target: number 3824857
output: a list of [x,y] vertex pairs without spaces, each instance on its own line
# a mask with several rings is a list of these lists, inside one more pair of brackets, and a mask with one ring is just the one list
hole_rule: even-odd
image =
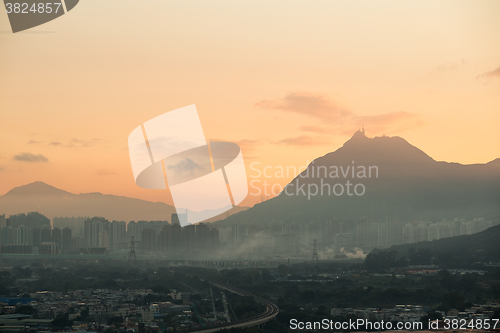
[[31,6],[27,3],[5,3],[7,13],[18,13],[25,14],[34,13],[39,14],[48,13],[46,14],[54,13],[58,13],[62,4],[61,3],[33,3]]

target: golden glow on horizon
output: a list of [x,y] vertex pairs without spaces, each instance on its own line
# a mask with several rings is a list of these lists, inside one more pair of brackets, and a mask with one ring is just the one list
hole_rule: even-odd
[[[240,143],[250,173],[249,164],[255,161],[272,166],[300,166],[338,148],[364,123],[368,137],[400,135],[435,159],[466,164],[487,162],[500,157],[500,42],[500,1],[421,1],[410,3],[398,1],[254,1],[250,2],[218,1],[189,1],[85,0],[63,17],[25,32],[11,35],[5,11],[0,13],[0,195],[13,187],[40,180],[70,192],[98,192],[166,202],[165,191],[141,189],[135,185],[128,156],[127,139],[130,132],[139,124],[167,111],[196,103],[207,139]],[[250,197],[243,203],[251,206],[261,197]],[[282,186],[291,179],[276,179]]]

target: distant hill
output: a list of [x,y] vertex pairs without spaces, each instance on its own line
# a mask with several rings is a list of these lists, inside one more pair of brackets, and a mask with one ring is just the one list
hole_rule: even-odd
[[[412,248],[416,250],[421,249],[428,249],[435,253],[450,254],[463,257],[463,258],[472,256],[478,258],[489,261],[489,260],[496,261],[500,260],[500,225],[496,225],[481,232],[471,235],[456,236],[432,241],[409,244],[397,245],[391,247],[387,250],[394,250],[403,255],[409,252],[407,251]],[[498,221],[499,215],[497,212],[496,217],[491,218]]]
[[37,211],[51,219],[54,217],[69,216],[101,216],[111,220],[121,220],[125,221],[138,220],[170,220],[171,214],[175,212],[174,207],[160,202],[155,203],[143,200],[111,195],[106,195],[99,193],[94,193],[74,194],[54,187],[43,182],[36,182],[14,188],[1,197],[0,195],[0,213],[7,216],[15,214]]
[[[288,195],[282,192],[279,196],[259,204],[243,212],[233,215],[222,221],[215,222],[219,225],[242,223],[258,224],[272,221],[301,222],[328,220],[335,218],[344,219],[358,219],[362,218],[385,221],[387,217],[404,221],[419,219],[440,220],[444,218],[462,217],[469,218],[482,216],[486,213],[498,209],[500,201],[500,158],[485,164],[464,165],[437,161],[432,158],[400,137],[382,137],[368,138],[362,131],[358,131],[341,148],[316,159],[309,165],[307,169],[289,183],[285,189],[294,195]],[[344,194],[339,196],[333,195],[318,195],[309,197],[300,192],[295,192],[302,184],[306,193],[309,184],[314,191],[315,186],[320,189],[326,182],[332,187],[339,183],[344,185]],[[346,181],[355,184],[361,183],[366,191],[362,196],[346,194]],[[373,167],[371,178],[359,178],[358,172],[364,167],[367,171],[370,166]],[[333,170],[338,170],[337,175],[329,174]],[[328,170],[328,177],[324,177],[324,169]],[[354,178],[351,171],[354,165],[355,169]],[[378,178],[374,171],[378,169]],[[361,193],[362,186],[357,191]],[[320,170],[321,177],[317,177]]]
[[[380,250],[376,249],[372,250],[365,258],[365,264],[367,269],[377,271],[397,267],[403,267],[409,265],[424,265],[435,264],[442,268],[472,268],[478,263],[498,263],[500,256],[500,244],[498,240],[500,236],[500,225],[496,225],[481,232],[471,235],[458,236],[440,239],[438,240],[393,246],[387,249]],[[496,216],[490,219],[497,222],[500,217],[497,211]]]
[[[0,214],[12,215],[21,213],[34,212],[39,212],[51,219],[54,217],[75,216],[102,216],[109,220],[129,221],[150,220],[171,220],[171,214],[176,212],[174,207],[161,202],[151,202],[144,200],[112,195],[106,195],[99,193],[92,193],[74,194],[54,187],[43,182],[36,182],[14,188],[1,197],[0,195]],[[246,209],[246,207],[238,207],[224,214],[225,216]]]

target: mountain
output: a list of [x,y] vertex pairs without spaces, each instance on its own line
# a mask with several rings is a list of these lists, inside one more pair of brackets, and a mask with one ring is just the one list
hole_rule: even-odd
[[57,188],[40,181],[39,181],[28,184],[20,186],[12,189],[5,195],[38,195],[47,196],[45,195],[54,196],[64,196],[75,195],[71,193],[63,190],[57,189]]
[[[40,181],[13,188],[0,198],[0,214],[11,215],[30,212],[38,212],[51,219],[55,217],[100,216],[110,220],[127,221],[154,220],[171,221],[171,214],[176,212],[174,207],[161,202],[153,202],[121,196],[107,195],[96,192],[92,193],[74,194],[57,188]],[[249,207],[236,207],[223,214],[226,217],[238,212],[243,211]],[[219,218],[215,217],[206,221],[211,222]]]
[[489,165],[494,165],[498,167],[500,167],[500,158],[498,158],[494,160],[487,163]]
[[36,182],[14,188],[1,197],[0,195],[0,213],[7,216],[22,213],[37,211],[51,219],[54,217],[69,216],[101,216],[111,220],[135,221],[142,220],[170,220],[172,213],[176,213],[174,207],[160,202],[155,203],[143,200],[111,195],[106,195],[99,193],[92,193],[74,194],[54,187],[43,182]]
[[[363,131],[358,131],[341,148],[316,159],[299,175],[288,184],[279,196],[259,204],[248,210],[231,216],[216,224],[223,225],[237,223],[245,223],[258,224],[262,222],[279,221],[298,223],[334,219],[363,219],[384,221],[388,218],[404,221],[419,219],[440,220],[444,218],[462,217],[466,218],[482,216],[489,212],[497,210],[500,205],[500,158],[486,164],[464,165],[437,161],[432,158],[400,137],[383,137],[368,138]],[[311,195],[324,188],[323,195]]]

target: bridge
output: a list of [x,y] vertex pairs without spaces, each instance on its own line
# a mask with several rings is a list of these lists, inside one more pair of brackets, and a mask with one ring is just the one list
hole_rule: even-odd
[[255,296],[247,292],[237,288],[230,286],[208,281],[211,284],[221,289],[223,289],[241,296],[249,296],[254,298],[254,300],[262,304],[266,307],[266,310],[260,314],[254,317],[226,324],[220,325],[216,327],[199,328],[192,331],[207,333],[216,332],[225,329],[235,328],[240,327],[259,327],[263,325],[269,321],[274,319],[279,313],[279,309],[277,305],[263,298]]
[[[269,257],[265,259],[241,258],[226,258],[192,257],[171,257],[156,255],[138,255],[135,261],[138,265],[163,265],[173,267],[183,266],[213,268],[217,269],[240,268],[252,268],[256,267],[263,268],[267,267],[271,268],[288,263],[288,259],[280,257]],[[71,255],[67,254],[4,254],[0,254],[0,262],[4,261],[4,265],[13,263],[17,264],[21,261],[28,263],[41,263],[53,261],[82,262],[96,262],[103,263],[111,261],[122,261],[125,265],[129,259],[123,254],[106,254],[102,255],[90,254]],[[327,260],[314,260],[314,263],[320,264],[331,263],[358,263],[363,261],[359,259],[331,259]],[[311,259],[299,258],[290,258],[290,263],[294,264],[301,263],[311,263]]]

